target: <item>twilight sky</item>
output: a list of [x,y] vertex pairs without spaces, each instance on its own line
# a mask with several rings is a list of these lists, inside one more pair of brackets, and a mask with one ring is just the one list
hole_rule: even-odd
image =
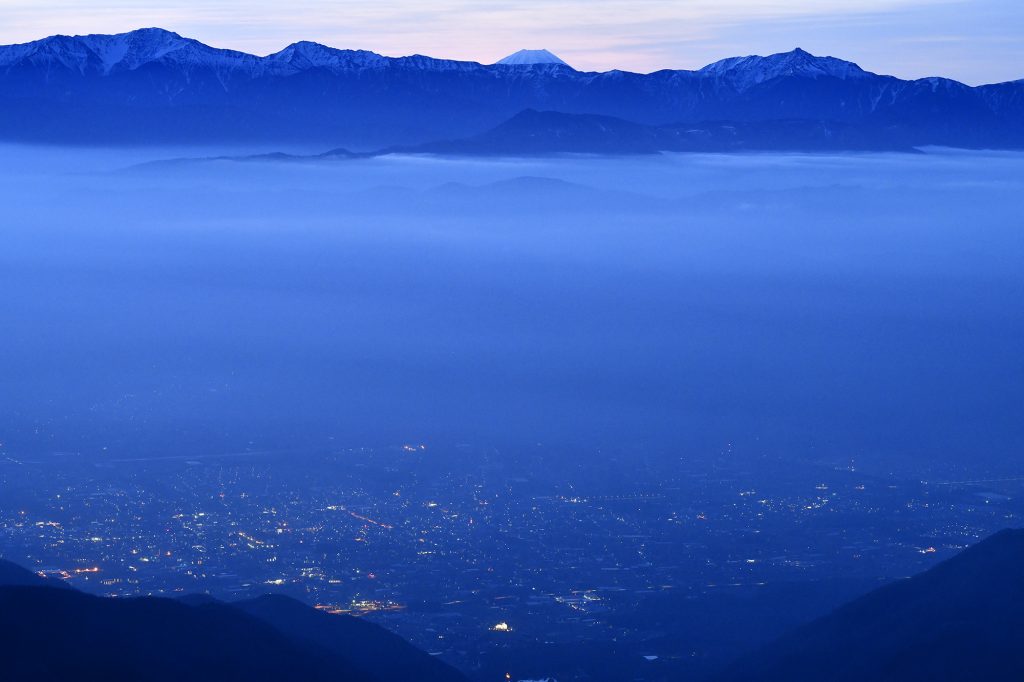
[[696,68],[726,56],[780,52],[798,47],[855,61],[868,70],[906,77],[941,75],[975,84],[1024,78],[1024,0],[515,0],[237,0],[0,0],[0,44],[24,42],[57,33],[110,33],[157,25],[213,45],[266,55],[302,38],[340,47],[368,49],[392,56],[416,53],[490,63],[518,49],[549,48],[578,69],[591,70],[623,69],[646,72],[662,68]]

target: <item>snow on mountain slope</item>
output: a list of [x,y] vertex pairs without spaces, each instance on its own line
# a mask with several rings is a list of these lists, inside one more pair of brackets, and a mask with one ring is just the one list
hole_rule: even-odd
[[529,66],[541,64],[556,64],[564,66],[570,66],[554,54],[544,48],[540,50],[521,50],[498,61],[497,65],[516,66]]
[[[0,70],[7,71],[14,67],[61,68],[82,75],[106,75],[135,70],[154,62],[175,64],[188,70],[203,67],[254,78],[266,75],[289,75],[312,69],[322,69],[337,73],[396,67],[436,71],[474,71],[494,68],[471,62],[437,59],[420,55],[393,58],[362,50],[342,50],[307,41],[295,43],[276,53],[263,57],[230,50],[218,49],[160,28],[149,28],[114,35],[54,36],[25,44],[0,46]],[[827,76],[846,80],[868,78],[874,75],[849,62],[830,57],[816,57],[800,49],[791,52],[767,56],[734,57],[717,62],[696,71],[665,71],[682,77],[718,79],[741,92],[759,83],[782,76],[823,77]],[[522,50],[499,61],[495,66],[531,66],[555,73],[569,65],[548,50]],[[625,72],[608,72],[609,77],[634,76]]]
[[147,64],[158,61],[168,61],[184,67],[206,66],[221,69],[257,70],[262,59],[245,53],[214,48],[163,29],[149,28],[116,35],[55,36],[25,44],[0,47],[0,68],[9,68],[18,65],[52,68],[63,68],[82,75],[108,75],[119,72],[135,70]]
[[767,57],[757,56],[736,57],[718,61],[695,72],[701,76],[718,78],[728,82],[740,92],[760,83],[782,76],[798,76],[811,78],[830,77],[846,80],[870,77],[874,75],[861,69],[858,65],[831,57],[818,57],[798,48],[790,52],[772,55]]
[[645,75],[620,71],[593,73],[577,71],[546,50],[521,51],[493,65],[415,55],[395,58],[366,51],[337,49],[311,42],[298,42],[266,57],[218,49],[164,30],[146,29],[118,35],[56,36],[26,44],[0,47],[0,139],[151,140],[296,139],[379,147],[477,135],[526,109],[610,116],[647,125],[665,125],[678,122],[804,120],[875,126],[884,143],[893,125],[904,131],[908,145],[1024,147],[1020,121],[1024,107],[1024,88],[1015,82],[975,88],[943,79],[908,81],[872,74],[849,62],[796,50],[778,55],[729,58],[696,71],[666,69]]
[[263,57],[230,50],[217,49],[162,29],[141,29],[127,33],[110,35],[54,36],[30,43],[0,47],[0,72],[16,67],[42,68],[47,71],[61,68],[83,76],[104,76],[126,71],[133,71],[153,62],[171,63],[188,70],[202,67],[252,78],[268,75],[291,75],[313,69],[323,69],[335,74],[393,67],[435,71],[470,71],[486,68],[478,63],[439,59],[418,55],[394,58],[363,50],[343,50],[308,41],[297,42],[276,53]]
[[332,48],[314,42],[302,41],[290,45],[284,49],[265,58],[265,62],[300,71],[315,68],[322,68],[334,72],[379,67],[386,65],[387,58],[372,52],[361,50],[344,50]]

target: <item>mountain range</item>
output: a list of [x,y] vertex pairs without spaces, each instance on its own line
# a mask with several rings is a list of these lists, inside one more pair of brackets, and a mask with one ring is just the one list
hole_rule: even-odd
[[[25,44],[0,47],[0,141],[97,144],[228,143],[342,146],[364,151],[475,139],[513,120],[522,134],[523,111],[612,119],[631,145],[660,147],[692,130],[703,131],[704,145],[677,144],[683,150],[695,146],[709,150],[797,148],[901,149],[930,145],[1024,149],[1024,80],[976,87],[941,78],[906,80],[870,73],[843,59],[814,56],[800,49],[776,55],[729,58],[695,71],[663,70],[648,74],[579,72],[546,50],[526,50],[492,65],[415,56],[395,58],[301,41],[267,57],[220,49],[154,27],[117,35],[55,36]],[[554,151],[544,144],[567,120],[533,116],[535,151]],[[590,125],[597,119],[573,120],[572,126]],[[599,151],[602,145],[587,144],[581,151]]]

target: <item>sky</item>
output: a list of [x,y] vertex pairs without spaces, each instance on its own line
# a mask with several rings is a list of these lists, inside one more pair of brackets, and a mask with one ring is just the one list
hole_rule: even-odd
[[830,55],[854,61],[869,70],[908,78],[941,75],[972,84],[1024,79],[1024,3],[1019,0],[516,0],[373,0],[104,0],[0,0],[0,44],[25,42],[54,34],[113,33],[156,25],[215,46],[268,55],[297,40],[312,40],[336,47],[371,50],[390,56],[418,54],[491,63],[519,49],[549,49],[580,70],[620,69],[643,72],[666,68],[697,68],[724,57],[749,54],[769,54],[801,47],[815,54]]

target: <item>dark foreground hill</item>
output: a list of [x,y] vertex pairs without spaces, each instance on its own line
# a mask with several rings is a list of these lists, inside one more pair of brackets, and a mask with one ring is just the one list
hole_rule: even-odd
[[[155,598],[104,599],[61,587],[15,566],[0,561],[0,680],[207,680],[340,680],[356,682],[465,681],[461,674],[381,628],[358,619],[324,614],[288,598],[276,596],[229,604],[203,597],[181,601]],[[787,635],[744,659],[713,679],[722,682],[928,682],[1024,679],[1024,529],[999,533],[925,573],[878,589]]]
[[881,588],[792,633],[734,667],[719,682],[948,682],[1024,680],[1024,530],[1008,530],[997,534],[921,575]]
[[411,678],[411,670],[416,672],[415,679],[458,682],[464,679],[458,672],[375,625],[352,618],[324,614],[286,598],[270,598],[234,605],[201,599],[191,603],[159,598],[116,599],[100,598],[28,579],[32,574],[0,562],[0,576],[11,580],[0,588],[0,680],[19,680],[190,681],[271,681],[400,682]]

